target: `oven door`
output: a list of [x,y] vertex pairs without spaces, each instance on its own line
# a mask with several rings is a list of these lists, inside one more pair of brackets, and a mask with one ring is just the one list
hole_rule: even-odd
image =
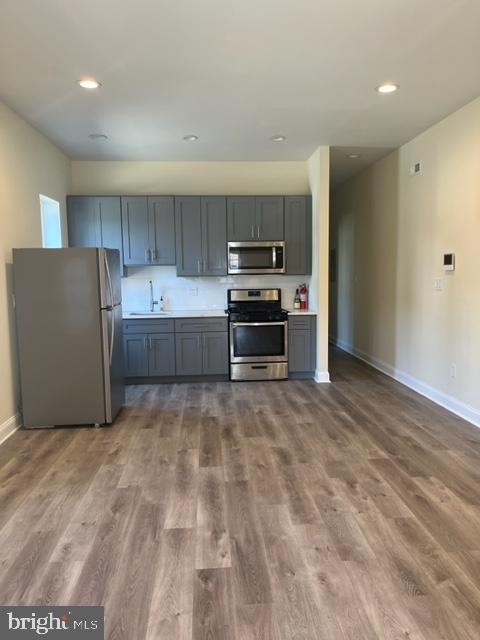
[[285,242],[280,241],[276,242],[228,242],[228,274],[254,274],[277,273],[285,273]]
[[285,362],[288,358],[288,324],[286,320],[285,322],[272,322],[250,323],[234,322],[230,323],[230,362],[235,363],[258,362]]

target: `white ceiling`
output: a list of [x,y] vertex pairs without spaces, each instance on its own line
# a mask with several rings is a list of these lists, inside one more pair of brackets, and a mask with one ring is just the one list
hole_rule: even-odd
[[[73,158],[98,159],[231,160],[304,160],[321,143],[351,150],[370,146],[356,163],[346,161],[342,148],[333,153],[337,180],[407,140],[480,94],[480,0],[124,0],[0,0],[0,98],[33,124]],[[90,74],[102,81],[103,87],[90,93],[77,87],[76,79]],[[396,95],[380,96],[373,88],[384,80],[396,81],[402,87]],[[89,140],[89,133],[106,133],[110,139],[106,142]],[[196,143],[184,143],[182,135],[195,132],[200,138]],[[275,143],[268,139],[277,132],[287,135],[286,143]]]

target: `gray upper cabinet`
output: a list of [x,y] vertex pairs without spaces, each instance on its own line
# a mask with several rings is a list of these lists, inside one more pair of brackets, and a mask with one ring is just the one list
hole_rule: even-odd
[[256,238],[256,223],[255,200],[254,196],[240,196],[236,197],[227,197],[228,241],[232,242],[241,241],[254,241]]
[[201,216],[201,204],[200,197],[191,197],[179,197],[175,198],[175,215],[176,237],[177,267],[177,275],[186,276],[200,276],[202,272],[202,239]]
[[215,276],[227,274],[226,253],[226,199],[222,197],[190,197],[175,197],[175,226],[177,261],[177,275],[184,276]]
[[70,247],[97,247],[101,246],[101,239],[100,220],[96,206],[95,207],[96,198],[87,196],[67,196],[67,203],[68,239]]
[[121,197],[124,256],[124,265],[137,265],[148,264],[150,260],[149,225],[149,215],[147,198],[143,196],[138,196],[134,197]]
[[175,265],[176,261],[175,236],[175,222],[174,197],[162,196],[164,197],[148,197],[149,225],[149,240],[150,260],[152,264],[163,265]]
[[228,241],[232,242],[251,241],[279,241],[284,239],[284,205],[282,196],[240,196],[227,198],[227,213]]
[[174,198],[167,196],[150,197],[140,196],[122,197],[122,210],[124,257],[126,265],[141,265],[145,264],[168,265],[175,265],[175,229]]
[[263,241],[280,241],[284,239],[284,198],[280,196],[269,196],[265,197],[256,197],[255,200],[256,226],[255,230],[256,234],[256,240]]
[[121,212],[120,197],[110,196],[68,196],[67,201],[68,236],[70,247],[102,247],[120,250],[120,262],[123,269],[123,252]]
[[227,235],[226,224],[226,197],[201,197],[201,204],[202,251],[202,275],[217,276],[225,275],[227,271],[226,239]]
[[289,196],[285,198],[285,230],[286,252],[286,273],[290,275],[300,275],[311,274],[312,268],[312,226],[311,197],[303,196]]

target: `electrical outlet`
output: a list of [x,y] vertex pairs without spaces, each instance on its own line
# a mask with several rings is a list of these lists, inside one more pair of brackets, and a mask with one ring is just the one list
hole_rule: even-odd
[[435,278],[434,281],[434,290],[439,291],[443,290],[443,282],[442,278]]
[[457,376],[457,368],[456,364],[452,363],[450,366],[450,377],[452,378],[456,378]]
[[189,291],[189,295],[194,297],[198,296],[198,288],[190,288]]

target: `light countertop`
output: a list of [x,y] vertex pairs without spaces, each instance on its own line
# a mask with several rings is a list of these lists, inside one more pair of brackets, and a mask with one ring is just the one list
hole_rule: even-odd
[[151,313],[145,312],[144,314],[138,313],[132,314],[132,312],[126,311],[123,312],[123,319],[133,320],[134,319],[167,319],[190,318],[227,317],[223,309],[202,309],[198,310],[169,310],[162,313]]
[[[160,313],[142,313],[140,312],[133,314],[129,311],[123,311],[123,319],[133,320],[136,319],[168,319],[191,318],[209,318],[226,317],[225,311],[222,309],[202,309],[198,310],[171,310]],[[316,311],[312,310],[303,310],[287,309],[290,315],[316,315]]]
[[316,311],[311,309],[302,310],[300,309],[291,309],[287,308],[286,310],[288,311],[289,315],[316,315]]

